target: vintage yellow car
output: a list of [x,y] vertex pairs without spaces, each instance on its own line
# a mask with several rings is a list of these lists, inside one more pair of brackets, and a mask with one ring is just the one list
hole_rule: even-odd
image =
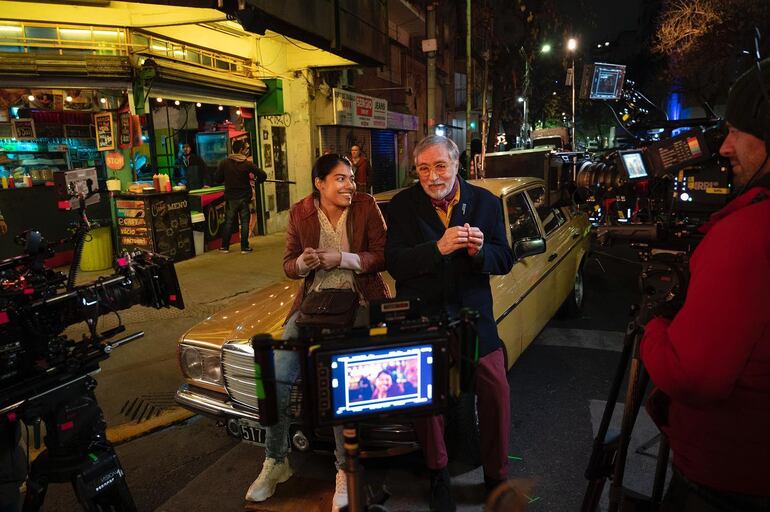
[[[543,180],[532,178],[496,178],[470,181],[500,197],[503,219],[516,262],[508,275],[491,277],[495,316],[509,369],[560,307],[565,314],[578,314],[582,306],[584,293],[582,269],[590,247],[590,225],[587,218],[572,205],[553,204]],[[298,282],[287,280],[252,294],[196,325],[181,337],[178,346],[178,361],[185,380],[176,393],[176,401],[188,409],[225,421],[230,434],[258,444],[264,442],[264,429],[260,427],[255,387],[253,351],[248,340],[255,334],[268,333],[280,338],[282,326],[298,289]],[[395,451],[412,437],[406,426],[379,425],[362,426],[362,439],[373,448]],[[320,433],[303,428],[298,408],[301,401],[293,400],[298,421],[290,433],[293,448],[307,450]],[[375,196],[386,218],[388,201],[398,191],[392,191]],[[391,290],[395,290],[392,280],[386,275]]]

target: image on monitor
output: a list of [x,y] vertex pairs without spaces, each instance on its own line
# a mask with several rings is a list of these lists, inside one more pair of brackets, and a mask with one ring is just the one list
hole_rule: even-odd
[[625,73],[625,66],[621,65],[596,63],[594,67],[589,97],[590,99],[599,100],[617,100],[621,98],[623,84]]
[[432,344],[417,344],[411,346],[380,349],[332,356],[330,362],[332,406],[333,417],[337,419],[375,413],[392,413],[400,410],[428,406],[433,403],[433,359]]
[[628,173],[629,179],[646,178],[648,174],[641,152],[629,152],[621,155],[623,162],[623,164]]

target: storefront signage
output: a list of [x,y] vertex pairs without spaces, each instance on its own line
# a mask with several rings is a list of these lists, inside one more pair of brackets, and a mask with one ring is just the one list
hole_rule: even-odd
[[124,157],[122,153],[117,151],[112,152],[106,154],[105,160],[107,168],[114,170],[119,170],[123,169],[125,165],[125,161]]
[[28,118],[12,119],[12,134],[14,138],[21,141],[28,140],[32,140],[36,139],[36,134],[34,120]]
[[127,149],[131,147],[132,141],[131,127],[132,125],[131,114],[128,112],[121,112],[118,116],[118,144],[121,149]]
[[335,88],[333,90],[334,102],[334,124],[341,125],[358,127],[383,129],[387,128],[387,123],[388,113],[386,100],[372,97]]
[[387,128],[395,130],[412,131],[418,130],[419,124],[419,118],[416,116],[389,111],[387,114]]
[[102,151],[111,150],[115,149],[115,139],[112,115],[111,113],[94,114],[94,123],[96,127],[96,136],[97,150]]

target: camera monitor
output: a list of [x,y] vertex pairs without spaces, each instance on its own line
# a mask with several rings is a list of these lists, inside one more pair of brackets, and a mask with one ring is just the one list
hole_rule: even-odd
[[626,66],[622,65],[601,63],[595,63],[585,67],[582,79],[581,88],[581,98],[595,100],[619,100],[622,95],[622,91],[626,69]]
[[316,354],[315,363],[317,382],[317,401],[320,423],[335,424],[375,417],[421,413],[437,410],[445,404],[447,391],[447,338],[433,340],[428,336],[420,340],[390,344],[380,344],[367,347],[352,347],[346,350],[337,349],[329,352]]
[[630,180],[645,178],[649,176],[648,170],[644,160],[642,151],[626,151],[620,153],[620,161]]

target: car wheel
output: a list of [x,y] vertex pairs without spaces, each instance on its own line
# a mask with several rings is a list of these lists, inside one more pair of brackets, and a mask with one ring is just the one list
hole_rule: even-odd
[[563,317],[572,318],[578,317],[581,313],[583,308],[585,294],[583,274],[583,267],[582,261],[576,273],[572,289],[559,310],[559,316]]

